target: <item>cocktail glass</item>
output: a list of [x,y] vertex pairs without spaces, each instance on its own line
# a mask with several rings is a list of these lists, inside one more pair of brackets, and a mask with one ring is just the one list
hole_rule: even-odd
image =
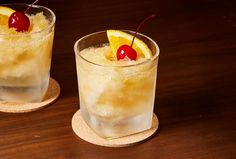
[[[79,91],[80,111],[83,119],[87,124],[95,133],[104,138],[116,138],[144,131],[151,128],[155,96],[157,69],[159,50],[158,45],[150,38],[142,34],[138,34],[137,37],[146,43],[154,55],[152,58],[140,63],[129,65],[105,65],[92,62],[88,59],[86,59],[81,55],[81,51],[90,47],[99,47],[109,43],[107,38],[106,31],[101,31],[84,36],[75,43],[74,48],[76,60],[77,75]],[[133,31],[125,31],[129,33],[133,35]]]
[[[42,12],[43,14],[49,22],[49,26],[39,31],[35,32],[28,32],[16,34],[12,34],[8,33],[4,34],[0,34],[0,100],[4,101],[19,102],[38,102],[42,101],[47,90],[49,82],[52,51],[54,32],[55,22],[56,18],[54,13],[49,9],[43,6],[33,5],[26,13],[30,15],[34,15],[37,13]],[[6,4],[2,6],[5,6],[11,8],[18,11],[24,11],[28,8],[29,4]]]

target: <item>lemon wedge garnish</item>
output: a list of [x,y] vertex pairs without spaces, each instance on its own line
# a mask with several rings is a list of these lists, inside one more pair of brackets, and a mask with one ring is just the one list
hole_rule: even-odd
[[7,7],[1,6],[0,7],[0,14],[3,15],[10,17],[11,14],[15,12],[16,11],[12,9]]
[[[127,44],[125,45],[130,45],[132,41],[133,37],[133,35],[127,33],[119,30],[107,30],[107,35],[109,42],[110,46],[112,50],[113,57],[116,57],[116,55],[118,48],[122,45]],[[136,37],[135,38],[132,48],[137,52],[137,58],[143,57],[148,59],[152,57],[153,56],[151,51],[145,43],[141,40]]]
[[0,25],[7,25],[8,23],[8,18],[9,18],[11,14],[15,12],[16,11],[12,9],[7,7],[1,6],[0,7]]

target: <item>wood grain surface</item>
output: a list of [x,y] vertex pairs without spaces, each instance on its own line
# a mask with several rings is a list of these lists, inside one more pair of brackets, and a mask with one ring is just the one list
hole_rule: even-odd
[[[7,159],[85,159],[184,159],[236,159],[236,44],[236,0],[146,0],[141,1],[135,0],[102,0],[98,1],[86,0],[41,0],[38,4],[48,7],[54,11],[57,17],[53,55],[51,72],[51,76],[59,82],[61,87],[61,94],[59,99],[49,107],[35,112],[23,114],[16,114],[0,113],[0,159]],[[109,29],[125,29],[134,30],[142,19],[153,12],[157,12],[157,18],[144,26],[141,32],[149,36],[159,44],[161,52],[160,52],[155,110],[160,122],[160,126],[157,135],[143,144],[125,148],[108,148],[92,145],[78,138],[73,132],[71,126],[72,115],[79,109],[75,60],[73,46],[77,39],[89,33]],[[25,2],[27,0],[1,0],[0,3]]]

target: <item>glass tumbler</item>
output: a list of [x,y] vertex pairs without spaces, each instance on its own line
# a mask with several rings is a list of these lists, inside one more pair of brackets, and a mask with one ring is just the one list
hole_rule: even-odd
[[[155,96],[157,69],[159,51],[159,47],[151,38],[139,33],[137,37],[146,43],[152,52],[153,56],[152,58],[140,63],[135,64],[118,66],[110,65],[111,66],[92,62],[80,55],[82,50],[91,47],[99,47],[109,43],[105,30],[87,35],[81,38],[75,43],[74,48],[76,60],[77,75],[79,92],[80,110],[82,117],[87,124],[95,133],[104,138],[116,138],[129,135],[143,131],[151,128]],[[128,33],[133,34],[133,31],[124,31]]]
[[[49,82],[52,51],[53,44],[54,30],[56,18],[54,13],[49,9],[45,7],[36,5],[32,5],[32,7],[26,12],[29,16],[41,13],[45,16],[49,23],[49,25],[42,29],[37,31],[18,33],[19,34],[5,33],[0,33],[0,101],[23,102],[38,102],[42,101],[47,90]],[[4,6],[11,8],[18,11],[24,11],[30,6],[27,4],[5,4]],[[31,24],[34,25],[35,21]]]

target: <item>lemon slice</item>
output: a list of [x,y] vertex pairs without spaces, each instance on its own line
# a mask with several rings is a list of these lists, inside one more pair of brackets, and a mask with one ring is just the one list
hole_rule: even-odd
[[0,7],[0,25],[7,25],[8,23],[8,18],[9,18],[11,14],[15,12],[16,11],[12,9],[7,7],[1,6]]
[[[118,48],[122,45],[127,44],[125,45],[130,45],[132,41],[133,37],[133,35],[127,33],[122,31],[116,30],[107,30],[107,35],[113,55],[111,56],[116,57],[116,55]],[[145,43],[136,37],[135,38],[132,48],[133,47],[137,53],[137,57],[139,58],[143,57],[148,59],[152,57],[153,56],[151,51]]]
[[12,9],[7,7],[1,6],[0,7],[0,14],[3,15],[8,16],[8,17],[14,12],[16,11]]

